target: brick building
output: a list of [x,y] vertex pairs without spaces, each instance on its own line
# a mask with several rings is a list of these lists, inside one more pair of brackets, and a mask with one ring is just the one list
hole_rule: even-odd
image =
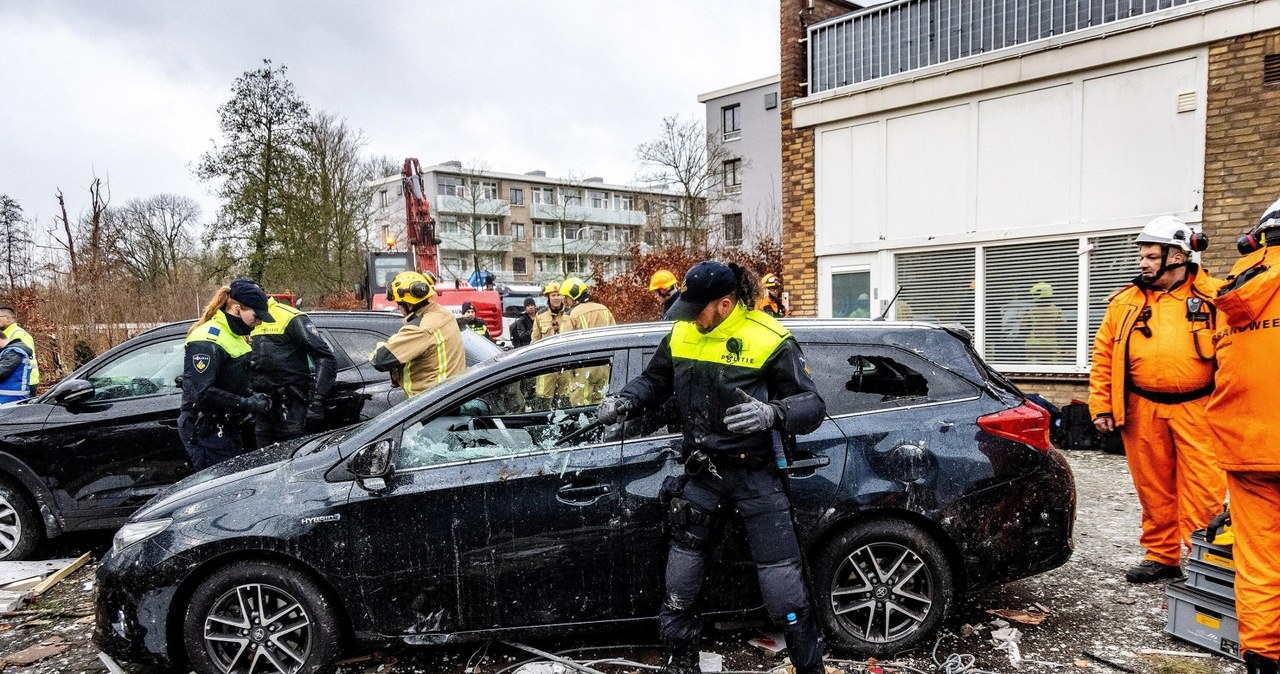
[[801,315],[847,315],[859,295],[868,294],[873,315],[889,306],[889,316],[961,323],[970,330],[983,357],[1023,385],[1060,403],[1084,395],[1092,341],[1109,296],[1137,273],[1133,236],[1150,218],[1170,213],[1204,229],[1213,243],[1202,261],[1222,275],[1236,257],[1234,240],[1280,192],[1280,3],[1230,0],[1135,0],[1131,2],[1010,0],[999,14],[979,0],[901,0],[868,8],[834,0],[781,0],[782,197],[787,279],[793,306]]

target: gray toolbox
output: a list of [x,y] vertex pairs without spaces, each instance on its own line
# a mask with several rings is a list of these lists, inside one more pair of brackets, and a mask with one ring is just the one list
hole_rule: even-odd
[[1208,542],[1205,530],[1198,530],[1192,533],[1192,547],[1190,559],[1231,571],[1234,575],[1235,566],[1231,546],[1220,546]]
[[1229,569],[1192,558],[1188,558],[1185,568],[1187,578],[1186,585],[1193,588],[1207,592],[1224,600],[1234,605],[1234,587],[1235,573]]
[[1175,637],[1237,660],[1241,659],[1239,653],[1238,623],[1236,618],[1234,602],[1188,585],[1183,581],[1168,584],[1166,591],[1168,610],[1168,618],[1165,631]]

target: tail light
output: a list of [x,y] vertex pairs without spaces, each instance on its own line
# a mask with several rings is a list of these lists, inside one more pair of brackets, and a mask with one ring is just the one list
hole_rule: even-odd
[[983,430],[993,435],[1024,443],[1042,451],[1049,451],[1052,447],[1049,437],[1050,416],[1046,410],[1028,401],[1024,401],[1021,406],[982,416],[977,419],[978,426]]

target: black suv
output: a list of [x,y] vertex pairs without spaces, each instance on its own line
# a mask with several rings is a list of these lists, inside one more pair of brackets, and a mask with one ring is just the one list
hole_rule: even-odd
[[[659,489],[665,477],[682,470],[680,420],[664,409],[607,428],[591,423],[599,397],[563,402],[544,395],[552,378],[605,369],[613,391],[641,372],[669,323],[586,330],[548,339],[471,369],[467,374],[356,427],[247,455],[194,475],[153,500],[122,527],[98,572],[96,640],[108,654],[125,659],[191,667],[201,672],[246,671],[255,663],[272,672],[313,671],[335,661],[349,645],[393,642],[424,645],[534,633],[543,636],[601,623],[653,619],[661,606],[666,549]],[[798,439],[787,470],[799,535],[814,585],[815,604],[829,640],[842,649],[882,656],[928,640],[961,594],[1056,568],[1071,556],[1075,495],[1069,467],[1048,442],[1048,415],[982,362],[964,334],[930,325],[841,320],[785,320],[803,347],[830,415],[817,431]],[[738,526],[727,531],[705,589],[704,604],[711,613],[743,614],[761,607],[754,571]]]
[[[106,351],[37,398],[0,407],[0,560],[27,559],[44,539],[69,531],[118,527],[135,510],[162,489],[193,472],[176,430],[181,394],[176,378],[183,373],[184,338],[192,323],[188,321],[156,328]],[[383,312],[321,312],[309,313],[338,359],[338,372],[323,424],[313,430],[328,430],[371,418],[405,398],[402,392],[390,385],[389,376],[373,369],[366,356],[403,324],[400,315]],[[501,351],[484,339],[466,339],[469,363],[485,359]]]

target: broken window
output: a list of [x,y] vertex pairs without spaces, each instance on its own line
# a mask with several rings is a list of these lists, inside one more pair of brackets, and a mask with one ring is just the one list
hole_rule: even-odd
[[803,348],[809,364],[821,363],[821,367],[811,367],[811,373],[827,406],[827,413],[832,416],[966,398],[976,395],[975,388],[956,375],[915,354],[893,348],[861,345],[811,345]]

